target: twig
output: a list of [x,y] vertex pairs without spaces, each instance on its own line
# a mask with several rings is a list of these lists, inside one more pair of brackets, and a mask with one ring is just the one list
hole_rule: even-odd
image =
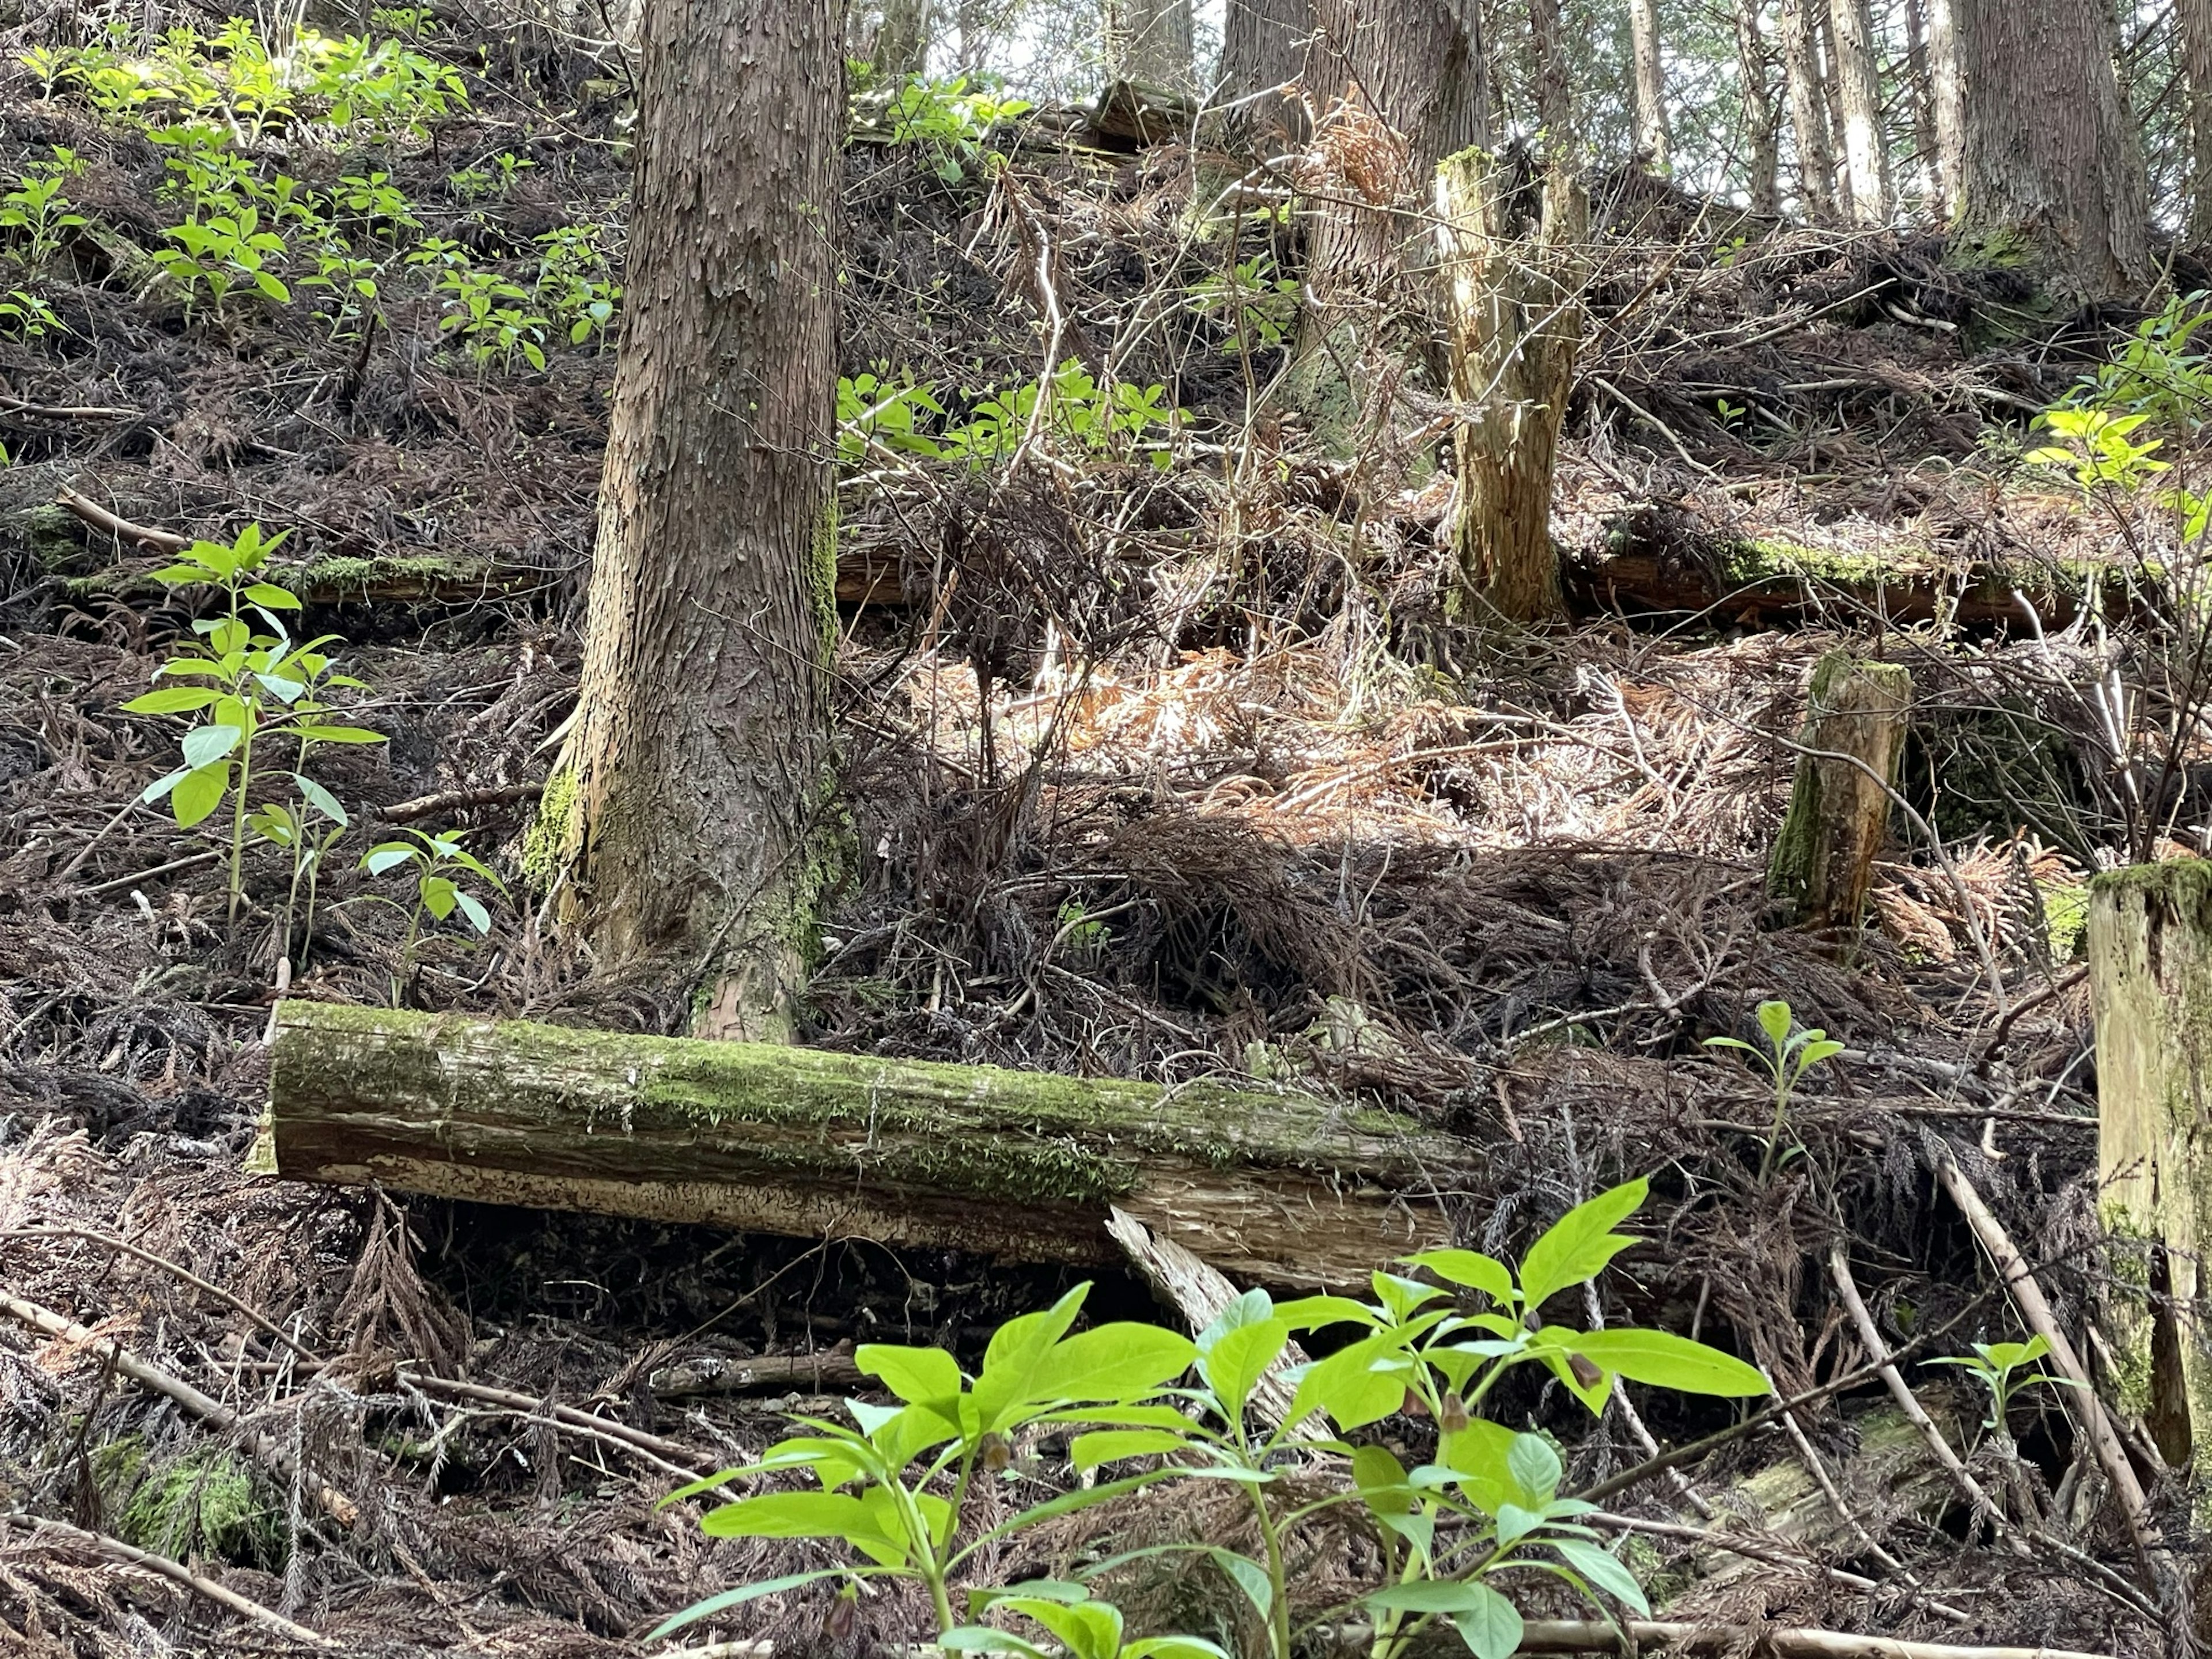
[[453,1399],[471,1401],[550,1419],[559,1425],[617,1443],[675,1467],[676,1473],[689,1474],[714,1470],[720,1465],[711,1455],[642,1431],[590,1414],[577,1408],[514,1391],[435,1376],[404,1364],[399,1373],[404,1381],[423,1392]]
[[2073,1408],[2106,1475],[2120,1501],[2147,1584],[2156,1584],[2148,1501],[2087,1372],[2032,1273],[1997,1219],[1948,1151],[1937,1160],[1938,1178],[1994,1262],[2030,1329],[2046,1339],[2051,1360],[2063,1377],[2075,1384],[2068,1404]]
[[116,1249],[167,1272],[226,1304],[309,1364],[320,1366],[322,1360],[276,1324],[234,1295],[177,1264],[126,1240],[93,1229],[51,1225],[0,1232],[0,1237],[30,1239],[48,1238],[75,1238]]
[[[1627,1531],[1690,1543],[1790,1570],[1818,1572],[1829,1580],[1862,1593],[1876,1593],[1883,1588],[1880,1582],[1778,1547],[1769,1547],[1719,1530],[1597,1511],[1578,1517],[1583,1523],[1604,1529]],[[1930,1601],[1928,1606],[1954,1622],[1966,1622],[1971,1615]]]
[[47,1518],[19,1513],[0,1516],[0,1522],[32,1530],[34,1536],[51,1533],[67,1541],[91,1550],[112,1561],[152,1573],[296,1641],[326,1649],[337,1645],[332,1640],[232,1589],[199,1576],[173,1559],[134,1547],[106,1534]]
[[2086,963],[2056,981],[2022,999],[2004,1014],[1975,1062],[1974,1070],[1984,1072],[1996,1054],[2004,1048],[2012,1026],[2022,1015],[2049,1002],[2082,982],[2090,972]]
[[376,816],[388,822],[403,822],[444,812],[538,799],[544,793],[544,783],[537,781],[437,793],[375,809]]
[[[0,1312],[55,1339],[91,1350],[134,1381],[164,1395],[217,1429],[236,1433],[248,1453],[289,1479],[295,1474],[291,1457],[273,1437],[247,1427],[237,1413],[185,1382],[143,1361],[112,1339],[101,1337],[83,1325],[14,1295],[0,1291]],[[351,1498],[320,1480],[313,1480],[319,1504],[339,1523],[349,1528],[358,1518],[359,1508]]]
[[212,850],[175,860],[145,870],[77,890],[75,896],[87,897],[113,890],[160,876],[217,861],[226,855],[221,850]]
[[137,418],[144,412],[138,410],[112,406],[79,405],[60,406],[39,404],[9,394],[0,394],[0,411],[32,417],[52,419],[81,419]]
[[64,486],[57,496],[58,504],[94,528],[104,530],[120,539],[138,542],[163,552],[178,552],[191,545],[193,538],[171,532],[141,526],[124,519],[72,489]]

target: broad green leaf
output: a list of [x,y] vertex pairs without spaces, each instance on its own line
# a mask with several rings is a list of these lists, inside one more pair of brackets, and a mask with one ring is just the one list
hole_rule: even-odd
[[1020,1659],[1048,1659],[1046,1650],[1016,1633],[987,1626],[968,1626],[945,1632],[937,1638],[937,1645],[951,1652],[1007,1653],[1020,1656]]
[[1789,1002],[1782,1000],[1765,1000],[1758,1005],[1756,1014],[1758,1024],[1774,1046],[1778,1048],[1788,1040],[1792,1023],[1792,1012]]
[[1522,1496],[1510,1470],[1510,1457],[1516,1437],[1513,1431],[1486,1419],[1475,1418],[1463,1429],[1440,1436],[1438,1462],[1458,1476],[1458,1484],[1468,1500],[1485,1513],[1494,1516],[1502,1506]]
[[847,1577],[849,1570],[841,1567],[808,1571],[745,1584],[695,1602],[661,1623],[642,1638],[647,1642],[657,1641],[678,1630],[746,1602],[832,1577]]
[[868,1343],[854,1350],[854,1363],[862,1374],[878,1378],[895,1396],[913,1405],[936,1406],[960,1395],[963,1381],[952,1355],[939,1348]]
[[1510,1503],[1500,1505],[1495,1519],[1497,1544],[1503,1548],[1509,1548],[1543,1524],[1544,1516],[1536,1510]]
[[1341,1431],[1348,1431],[1388,1416],[1402,1407],[1413,1363],[1402,1353],[1401,1339],[1395,1332],[1379,1332],[1305,1368],[1287,1421],[1297,1422],[1316,1407],[1326,1411]]
[[175,785],[170,794],[171,807],[179,827],[190,828],[205,820],[214,811],[228,787],[232,768],[226,759],[188,771]]
[[1232,1423],[1240,1417],[1246,1402],[1261,1377],[1284,1352],[1290,1336],[1289,1328],[1282,1320],[1272,1317],[1257,1323],[1241,1325],[1221,1334],[1199,1359],[1199,1368]]
[[1639,1241],[1611,1230],[1640,1206],[1648,1191],[1648,1181],[1639,1178],[1591,1199],[1569,1211],[1533,1245],[1521,1264],[1520,1282],[1527,1308],[1533,1312],[1556,1291],[1595,1277],[1620,1251]]
[[1274,1313],[1294,1332],[1309,1331],[1339,1323],[1356,1323],[1372,1328],[1379,1323],[1376,1310],[1350,1298],[1332,1295],[1316,1295],[1278,1304]]
[[1268,1573],[1259,1563],[1232,1550],[1216,1546],[1206,1552],[1223,1571],[1237,1585],[1264,1621],[1270,1616],[1273,1604],[1273,1589]]
[[1276,1316],[1273,1299],[1265,1289],[1255,1287],[1234,1299],[1195,1337],[1196,1346],[1200,1353],[1207,1352],[1222,1335],[1234,1329],[1267,1322]]
[[1627,1568],[1605,1549],[1593,1543],[1570,1539],[1548,1539],[1545,1541],[1589,1582],[1644,1616],[1650,1615],[1649,1603],[1643,1589]]
[[400,865],[410,861],[416,856],[415,848],[406,842],[384,842],[364,854],[361,861],[362,866],[372,876],[382,874]]
[[305,724],[289,728],[294,735],[317,742],[350,744],[365,744],[383,743],[388,740],[386,735],[363,728],[351,726]]
[[1477,1583],[1449,1580],[1419,1579],[1406,1583],[1384,1586],[1362,1598],[1364,1605],[1378,1609],[1428,1613],[1447,1613],[1476,1608],[1481,1605],[1480,1596],[1484,1588]]
[[1635,1382],[1691,1394],[1755,1398],[1770,1393],[1770,1382],[1756,1367],[1715,1348],[1665,1331],[1632,1328],[1582,1333],[1565,1339],[1573,1349],[1604,1370]]
[[1204,1638],[1184,1635],[1175,1635],[1141,1638],[1121,1650],[1121,1659],[1231,1659],[1225,1650],[1215,1644]]
[[329,820],[342,828],[349,827],[350,820],[346,810],[333,794],[324,786],[303,774],[294,773],[295,781],[304,800]]
[[1136,1456],[1164,1454],[1186,1449],[1189,1443],[1188,1437],[1170,1430],[1158,1429],[1105,1430],[1076,1436],[1070,1446],[1071,1462],[1079,1471],[1087,1471],[1105,1463]]
[[[1016,1411],[1087,1401],[1117,1403],[1146,1395],[1188,1370],[1196,1354],[1192,1340],[1164,1328],[1131,1322],[1119,1322],[1083,1332],[1052,1345],[1038,1355],[1028,1380],[1012,1404]],[[976,1388],[979,1407],[983,1406],[981,1379]]]
[[481,902],[465,890],[456,889],[454,897],[456,904],[471,927],[481,936],[488,936],[491,923],[489,914]]
[[1425,1267],[1450,1283],[1483,1291],[1500,1306],[1512,1306],[1516,1297],[1512,1275],[1504,1265],[1481,1253],[1455,1249],[1427,1251],[1401,1259],[1407,1265]]
[[449,879],[436,876],[424,876],[420,882],[417,889],[423,905],[438,920],[442,921],[449,917],[455,907],[459,890]]
[[1562,1473],[1560,1460],[1549,1443],[1541,1436],[1530,1433],[1516,1434],[1506,1458],[1508,1471],[1522,1492],[1530,1499],[1532,1507],[1540,1507],[1555,1494]]
[[973,1394],[983,1431],[1002,1431],[1021,1407],[1031,1402],[1036,1375],[1044,1354],[1064,1335],[1078,1316],[1091,1285],[1086,1281],[1066,1291],[1051,1308],[1018,1316],[1000,1325],[990,1339]]
[[121,705],[124,713],[156,714],[190,712],[202,708],[216,701],[221,693],[212,689],[195,687],[172,687],[152,690]]
[[184,762],[188,768],[198,769],[208,767],[222,759],[237,749],[244,736],[243,731],[237,726],[211,724],[198,727],[185,734],[180,746]]
[[298,610],[302,608],[301,599],[288,589],[267,582],[257,582],[243,589],[243,596],[254,603],[271,609]]
[[1088,1600],[1073,1604],[1050,1599],[1030,1597],[1010,1597],[995,1601],[994,1607],[1017,1612],[1037,1622],[1057,1637],[1073,1659],[1118,1659],[1124,1620],[1119,1609],[1108,1602]]
[[711,1510],[702,1520],[702,1531],[714,1537],[793,1538],[836,1538],[872,1555],[888,1552],[902,1559],[906,1552],[902,1541],[886,1535],[861,1499],[834,1492],[784,1492],[750,1497]]
[[1410,1318],[1414,1311],[1443,1294],[1438,1288],[1401,1276],[1377,1271],[1370,1274],[1370,1284],[1376,1291],[1378,1303],[1395,1321],[1403,1322]]
[[1476,1583],[1470,1587],[1483,1593],[1474,1604],[1450,1613],[1451,1623],[1477,1659],[1509,1659],[1520,1650],[1525,1632],[1523,1618],[1508,1598],[1486,1584]]

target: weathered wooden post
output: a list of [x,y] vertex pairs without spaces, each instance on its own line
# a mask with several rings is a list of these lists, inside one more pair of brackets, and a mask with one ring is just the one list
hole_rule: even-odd
[[1869,661],[1839,648],[1824,654],[1814,668],[1809,689],[1808,719],[1798,741],[1803,750],[1797,760],[1790,802],[1770,861],[1767,890],[1787,922],[1812,927],[1857,927],[1863,915],[1875,860],[1886,836],[1893,784],[1908,725],[1912,688],[1910,671],[1903,665]]
[[2141,1416],[2169,1463],[2186,1465],[2197,1443],[2212,1444],[2212,1357],[2204,1351],[2205,1331],[2192,1310],[2201,1280],[2197,1253],[2212,1224],[2212,861],[2191,859],[2103,872],[2091,883],[2087,938],[2099,1081],[2100,1212],[2114,1238],[2148,1245],[2145,1318],[2122,1316],[2118,1340],[2123,1402]]

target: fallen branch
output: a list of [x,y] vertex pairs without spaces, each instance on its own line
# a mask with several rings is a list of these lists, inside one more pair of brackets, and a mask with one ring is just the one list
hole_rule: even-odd
[[57,503],[88,525],[125,540],[137,542],[162,552],[173,553],[190,546],[194,538],[171,532],[141,526],[124,519],[72,489],[64,486],[57,496]]
[[82,405],[58,406],[36,404],[9,394],[0,394],[0,412],[46,419],[79,419],[137,418],[143,412],[135,409],[110,406]]
[[821,1394],[857,1389],[871,1384],[847,1352],[773,1355],[740,1359],[707,1356],[652,1370],[647,1385],[656,1398],[684,1398],[704,1395],[723,1395],[801,1389]]
[[43,1517],[16,1513],[0,1516],[0,1523],[31,1530],[34,1537],[47,1534],[94,1552],[112,1561],[153,1573],[220,1606],[301,1643],[329,1649],[337,1644],[227,1587],[201,1577],[171,1559],[137,1548],[109,1535]]
[[270,1337],[291,1349],[299,1358],[314,1366],[323,1363],[319,1357],[239,1297],[178,1264],[120,1237],[92,1229],[48,1224],[0,1233],[0,1237],[24,1239],[73,1239],[94,1243],[127,1255],[167,1272],[194,1287],[214,1297],[249,1320]]
[[443,1378],[403,1365],[398,1375],[406,1384],[428,1394],[454,1400],[473,1401],[547,1421],[645,1455],[684,1479],[718,1469],[721,1464],[708,1454],[633,1427],[595,1416],[577,1408],[510,1390]]
[[378,817],[387,822],[405,822],[428,816],[485,806],[538,800],[544,791],[543,781],[433,793],[374,810]]
[[[89,1350],[125,1376],[169,1399],[216,1429],[238,1434],[241,1446],[254,1458],[289,1480],[296,1472],[289,1453],[272,1437],[246,1426],[237,1413],[185,1382],[143,1361],[113,1339],[101,1337],[83,1325],[14,1295],[0,1292],[0,1312],[56,1340]],[[351,1498],[320,1480],[311,1480],[318,1503],[334,1519],[349,1528],[358,1520],[359,1508]]]

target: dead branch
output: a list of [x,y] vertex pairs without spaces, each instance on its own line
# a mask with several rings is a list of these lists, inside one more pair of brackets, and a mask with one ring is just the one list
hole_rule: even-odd
[[191,545],[193,538],[171,532],[141,526],[124,519],[72,489],[64,486],[58,495],[56,503],[93,527],[106,532],[122,540],[137,542],[166,553],[175,553]]
[[399,1375],[406,1384],[428,1394],[456,1400],[471,1401],[540,1419],[644,1454],[682,1476],[712,1471],[720,1464],[708,1454],[638,1429],[594,1416],[578,1408],[509,1390],[439,1377],[410,1366],[402,1366]]
[[538,800],[544,791],[543,781],[478,788],[456,790],[428,794],[374,810],[378,817],[388,822],[404,822],[438,814],[480,807]]
[[170,1261],[128,1241],[93,1229],[50,1224],[0,1233],[0,1237],[24,1239],[77,1239],[117,1250],[168,1273],[189,1285],[217,1298],[313,1366],[323,1364],[319,1358],[260,1313],[228,1291]]

